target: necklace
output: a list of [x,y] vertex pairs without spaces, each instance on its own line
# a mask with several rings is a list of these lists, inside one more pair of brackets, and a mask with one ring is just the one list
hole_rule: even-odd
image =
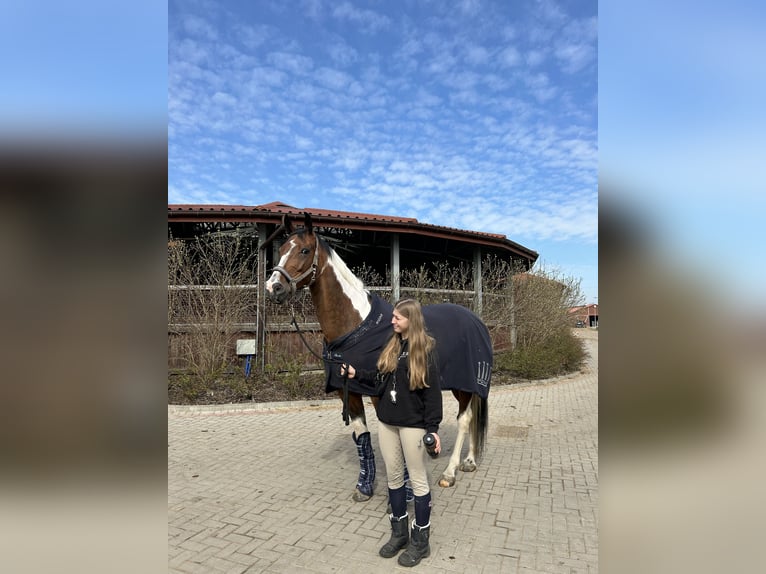
[[[393,374],[392,391],[391,389],[390,394],[392,404],[396,404],[397,401],[396,396],[397,398],[396,383],[397,383],[396,376],[396,370]],[[402,340],[402,349],[400,354],[397,360],[397,362],[403,359],[407,359],[408,355],[408,350],[404,350],[405,344]]]
[[396,376],[394,372],[393,381],[393,386],[391,392],[390,390],[390,395],[392,404],[396,404],[397,400],[396,397],[397,393],[396,388]]

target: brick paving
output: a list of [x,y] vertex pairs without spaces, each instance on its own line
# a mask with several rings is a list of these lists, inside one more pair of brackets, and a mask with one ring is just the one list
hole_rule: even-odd
[[597,339],[590,338],[591,362],[585,372],[568,378],[532,384],[493,388],[489,397],[490,428],[484,457],[476,473],[458,472],[456,486],[445,490],[436,484],[445,465],[456,435],[456,404],[449,392],[444,397],[445,418],[440,431],[447,452],[430,464],[433,497],[431,555],[413,569],[399,567],[395,559],[379,558],[378,549],[388,538],[385,468],[377,444],[377,420],[370,405],[367,413],[378,465],[375,496],[364,504],[350,500],[359,467],[349,428],[342,424],[339,400],[190,408],[168,406],[168,565],[172,573],[374,573],[400,571],[439,573],[594,573],[598,571],[598,394]]

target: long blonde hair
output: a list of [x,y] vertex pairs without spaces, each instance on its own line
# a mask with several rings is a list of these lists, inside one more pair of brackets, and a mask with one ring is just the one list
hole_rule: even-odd
[[[407,334],[409,343],[409,354],[408,361],[410,390],[427,388],[427,371],[430,353],[435,345],[435,340],[427,333],[420,303],[413,299],[402,299],[394,305],[394,310],[398,312],[409,321]],[[377,365],[378,370],[384,373],[395,372],[400,354],[401,338],[395,331],[384,348],[378,360]]]

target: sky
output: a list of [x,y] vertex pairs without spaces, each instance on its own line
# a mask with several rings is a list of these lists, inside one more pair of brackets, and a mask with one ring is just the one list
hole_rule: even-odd
[[129,3],[82,0],[59,2],[52,0],[5,0],[0,21],[0,139],[12,138],[56,142],[106,137],[125,144],[129,139],[164,136],[167,118],[167,6],[155,0],[134,0]]
[[599,177],[610,185],[610,191],[600,196],[620,202],[649,233],[656,251],[661,254],[665,264],[688,282],[690,291],[709,291],[724,318],[734,310],[751,319],[757,312],[766,319],[766,259],[763,252],[766,239],[766,78],[763,56],[766,52],[766,4],[749,0],[736,0],[725,3],[700,3],[687,0],[668,2],[649,0],[639,3],[600,3],[599,17]]
[[279,201],[295,206],[414,217],[423,223],[501,234],[539,253],[538,268],[579,280],[585,303],[598,303],[598,67],[597,2],[508,2],[504,0],[426,1],[225,1],[183,0],[168,3],[168,203],[253,205]]

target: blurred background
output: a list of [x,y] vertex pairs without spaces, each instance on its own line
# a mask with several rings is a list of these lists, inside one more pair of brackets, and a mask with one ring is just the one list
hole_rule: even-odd
[[165,265],[167,169],[167,3],[142,1],[120,4],[78,0],[67,3],[13,0],[4,4],[0,27],[0,256],[0,334],[0,569],[4,572],[165,572],[167,568],[165,346]]
[[599,7],[599,189],[600,337],[600,569],[604,572],[750,572],[761,569],[760,546],[766,532],[761,519],[766,508],[764,445],[766,392],[766,274],[762,249],[766,245],[764,177],[766,80],[758,54],[764,52],[764,7],[740,0],[724,5],[649,2]]
[[[166,420],[165,263],[167,170],[167,4],[139,0],[122,6],[82,0],[66,3],[10,0],[0,22],[0,281],[2,318],[0,404],[0,569],[10,572],[150,572],[166,570]],[[765,52],[764,5],[740,0],[719,5],[652,1],[599,6],[600,285],[601,375],[600,404],[600,569],[604,572],[751,572],[759,569],[765,499],[766,308],[764,156],[766,83],[761,58]]]

